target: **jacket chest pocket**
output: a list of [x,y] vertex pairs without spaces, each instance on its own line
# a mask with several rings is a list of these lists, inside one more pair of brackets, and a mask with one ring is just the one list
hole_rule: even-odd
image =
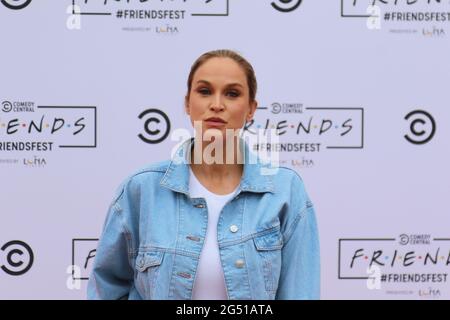
[[273,232],[268,233],[259,236],[255,236],[253,239],[259,257],[261,269],[264,275],[264,280],[266,289],[273,298],[277,290],[281,269],[281,265],[282,259],[281,254],[281,250],[283,246],[283,240],[278,228]]
[[137,289],[141,295],[145,299],[152,299],[154,290],[155,283],[160,269],[160,266],[163,260],[164,252],[160,251],[148,251],[144,252],[139,252],[136,258],[135,267],[135,284]]

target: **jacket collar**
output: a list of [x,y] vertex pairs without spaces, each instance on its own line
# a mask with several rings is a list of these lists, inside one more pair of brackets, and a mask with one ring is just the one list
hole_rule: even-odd
[[[272,176],[263,174],[264,170],[268,168],[257,156],[257,155],[251,152],[248,145],[244,139],[240,138],[241,151],[244,150],[244,163],[243,173],[238,190],[237,195],[242,191],[258,193],[267,192],[274,192],[274,188]],[[194,143],[194,139],[193,137],[183,142],[183,143],[177,150],[170,163],[163,177],[160,182],[160,185],[168,188],[174,191],[183,193],[189,196],[189,162],[191,150]]]

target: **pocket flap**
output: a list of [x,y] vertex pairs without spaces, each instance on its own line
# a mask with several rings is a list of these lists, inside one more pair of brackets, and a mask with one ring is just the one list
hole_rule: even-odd
[[137,257],[136,260],[136,268],[137,270],[142,272],[146,270],[147,268],[160,265],[162,261],[164,255],[164,251],[150,251],[148,252],[140,252]]
[[255,236],[253,239],[257,250],[274,250],[281,249],[283,245],[283,241],[281,233],[277,230],[274,232],[272,232],[258,236]]

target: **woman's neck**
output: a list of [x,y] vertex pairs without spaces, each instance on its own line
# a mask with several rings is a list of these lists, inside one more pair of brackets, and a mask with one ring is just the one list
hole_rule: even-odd
[[207,180],[216,183],[222,183],[226,180],[240,180],[243,172],[243,155],[237,141],[234,141],[233,147],[228,148],[225,141],[221,144],[214,144],[214,142],[200,142],[194,141],[194,145],[191,150],[190,156],[191,156],[190,166],[197,178]]

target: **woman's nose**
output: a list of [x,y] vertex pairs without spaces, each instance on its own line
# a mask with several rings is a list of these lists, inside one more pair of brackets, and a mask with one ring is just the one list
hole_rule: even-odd
[[211,103],[210,108],[214,110],[215,111],[219,111],[224,109],[224,106],[222,98],[220,95],[215,95]]

